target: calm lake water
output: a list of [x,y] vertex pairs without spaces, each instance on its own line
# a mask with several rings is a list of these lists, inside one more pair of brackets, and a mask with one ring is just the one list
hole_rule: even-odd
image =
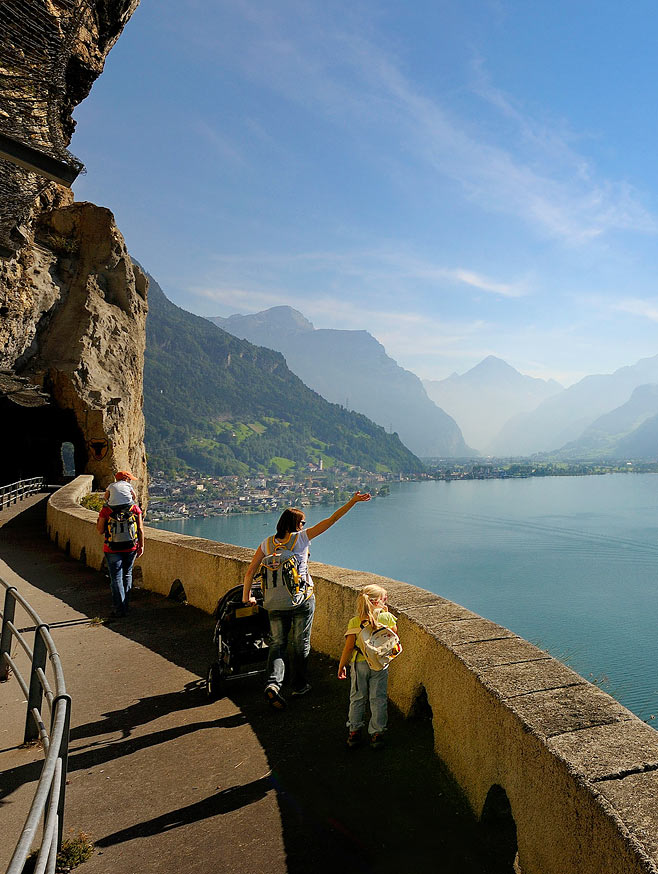
[[[511,480],[403,483],[392,485],[390,496],[356,506],[342,521],[312,543],[312,559],[348,568],[370,571],[426,588],[499,623],[551,653],[594,682],[643,719],[658,718],[658,474],[615,474],[602,476],[542,478]],[[170,521],[156,526],[191,535],[253,548],[275,528],[278,512]],[[307,515],[310,525],[331,514],[333,507],[309,507]]]

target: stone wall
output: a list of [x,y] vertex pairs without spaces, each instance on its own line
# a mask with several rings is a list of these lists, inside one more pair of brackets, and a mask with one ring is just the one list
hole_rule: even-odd
[[[313,648],[338,659],[343,643],[342,631],[353,612],[358,588],[373,581],[387,587],[391,608],[398,616],[404,654],[390,666],[389,697],[406,714],[431,707],[436,752],[457,780],[476,815],[493,829],[513,834],[515,824],[518,847],[517,869],[526,874],[654,874],[658,869],[658,734],[602,691],[548,655],[506,629],[436,595],[401,582],[311,562],[318,599],[312,639]],[[189,603],[211,613],[226,590],[240,583],[252,552],[241,548],[148,528],[145,552],[140,561],[143,586],[165,595],[182,585]],[[79,506],[78,500],[91,489],[92,477],[81,477],[49,499],[48,534],[72,555],[99,569],[103,559],[101,539],[95,531],[95,515]]]

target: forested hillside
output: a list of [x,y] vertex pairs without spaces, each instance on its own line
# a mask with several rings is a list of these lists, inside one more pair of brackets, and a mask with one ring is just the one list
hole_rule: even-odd
[[364,416],[327,402],[289,371],[282,355],[236,338],[204,320],[179,308],[168,300],[156,281],[150,276],[144,380],[144,409],[146,421],[146,443],[151,469],[175,470],[186,466],[216,475],[237,474],[253,471],[285,471],[291,467],[322,459],[326,468],[336,463],[355,465],[371,471],[418,472],[423,469],[421,462],[402,444],[396,434],[389,434]]

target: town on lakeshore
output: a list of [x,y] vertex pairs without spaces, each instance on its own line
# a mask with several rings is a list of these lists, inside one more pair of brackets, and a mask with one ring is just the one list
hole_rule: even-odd
[[343,504],[355,490],[368,491],[376,498],[386,497],[390,492],[390,482],[436,480],[447,481],[559,476],[579,476],[637,472],[658,472],[658,462],[612,462],[594,461],[572,462],[520,460],[462,460],[431,460],[426,472],[412,474],[374,473],[355,467],[336,470],[323,470],[322,465],[310,464],[300,470],[290,471],[285,475],[213,476],[196,472],[166,476],[163,471],[154,471],[149,486],[148,522],[156,522],[172,519],[274,511],[290,506],[307,507],[318,504]]

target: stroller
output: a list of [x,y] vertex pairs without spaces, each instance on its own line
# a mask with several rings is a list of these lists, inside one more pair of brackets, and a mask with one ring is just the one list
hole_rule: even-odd
[[257,604],[245,604],[242,600],[242,585],[229,590],[220,600],[217,609],[217,621],[213,636],[213,659],[208,668],[206,680],[206,692],[209,699],[214,700],[224,695],[227,681],[262,674],[266,671],[268,653],[269,617],[263,606],[262,589],[254,587],[253,591]]

